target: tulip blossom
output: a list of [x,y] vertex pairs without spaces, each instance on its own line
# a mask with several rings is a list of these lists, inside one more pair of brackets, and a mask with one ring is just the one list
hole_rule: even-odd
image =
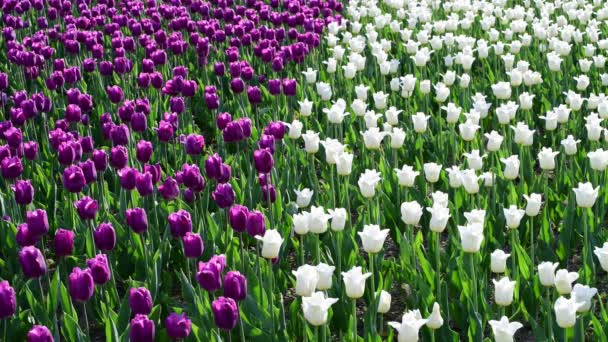
[[525,210],[519,209],[515,205],[511,205],[507,210],[507,208],[503,208],[504,216],[505,216],[506,224],[508,229],[515,229],[519,227],[521,220],[525,214]]
[[569,272],[565,269],[559,269],[555,274],[554,284],[559,294],[567,294],[571,293],[572,289],[572,283],[579,278],[579,274],[576,272]]
[[461,239],[461,244],[464,252],[469,253],[475,253],[479,251],[482,242],[484,238],[483,233],[483,223],[470,223],[464,226],[458,226],[459,231]]
[[436,301],[433,305],[433,308],[431,313],[427,319],[426,326],[433,330],[437,330],[438,329],[443,325],[444,321],[444,320],[441,315],[439,302],[438,304]]
[[332,281],[333,273],[335,269],[335,266],[331,266],[327,264],[323,263],[319,263],[316,267],[317,272],[318,276],[318,280],[316,284],[316,289],[323,291],[330,289],[332,286]]
[[590,208],[594,205],[599,193],[599,186],[594,189],[591,183],[587,182],[588,183],[578,183],[578,187],[573,189],[576,197],[576,202],[579,207],[584,208]]
[[292,273],[296,278],[296,282],[295,293],[300,296],[307,297],[311,296],[314,292],[317,286],[319,279],[319,275],[316,267],[309,265],[301,265],[296,271],[292,271]]
[[402,165],[404,166],[400,169],[394,169],[397,175],[398,181],[400,186],[409,187],[410,187],[414,186],[415,178],[421,173],[418,171],[414,171],[413,167],[412,167],[408,165]]
[[365,225],[362,232],[358,232],[362,242],[363,250],[369,253],[378,253],[382,248],[385,240],[389,233],[389,229],[383,229],[382,231],[378,225]]
[[555,273],[560,263],[543,262],[538,265],[538,272],[541,284],[546,287],[551,287],[555,286]]
[[365,283],[366,279],[373,275],[371,273],[362,274],[362,267],[356,266],[347,272],[342,272],[342,275],[344,283],[347,296],[352,299],[357,299],[362,297],[364,293],[365,287]]
[[297,204],[299,208],[303,208],[307,207],[310,203],[311,200],[314,193],[315,192],[307,188],[305,188],[301,190],[293,190],[296,194],[297,198],[296,199],[296,204]]
[[597,257],[601,267],[604,271],[608,272],[608,242],[606,242],[601,246],[603,247],[595,247],[594,253]]
[[326,324],[328,316],[328,309],[339,300],[336,298],[326,298],[324,292],[314,292],[311,296],[302,298],[302,308],[304,317],[308,323],[314,326],[320,326]]
[[375,190],[377,185],[381,180],[380,173],[375,170],[366,169],[364,173],[359,177],[358,183],[361,193],[364,197],[368,199],[372,198],[375,194]]
[[281,236],[277,230],[267,230],[263,236],[257,235],[254,237],[262,242],[262,249],[261,254],[263,258],[269,259],[273,259],[278,257],[281,246],[284,240]]
[[417,342],[419,339],[419,329],[429,321],[427,319],[423,319],[419,311],[420,310],[415,310],[406,312],[402,317],[401,323],[397,322],[387,322],[390,326],[397,330],[398,334],[397,340],[400,342]]
[[418,224],[423,212],[421,207],[419,203],[415,201],[407,202],[402,203],[400,208],[401,210],[401,219],[405,224],[410,225],[414,225]]
[[390,310],[391,302],[391,298],[392,300],[391,294],[383,290],[382,290],[379,295],[378,302],[377,312],[382,314],[386,313]]
[[507,277],[502,277],[499,281],[493,280],[495,287],[495,303],[501,306],[506,306],[510,305],[513,301],[513,294],[516,282],[511,280]]
[[489,321],[496,342],[513,342],[516,331],[523,327],[522,323],[516,322],[509,322],[509,320],[506,316],[502,316],[500,321],[492,320]]
[[495,249],[491,254],[491,271],[494,273],[504,273],[506,269],[506,261],[510,255],[499,249]]
[[576,322],[576,314],[580,307],[584,306],[584,303],[577,302],[575,298],[566,299],[565,297],[559,297],[556,301],[554,305],[554,309],[555,313],[556,321],[559,326],[564,329],[573,327]]

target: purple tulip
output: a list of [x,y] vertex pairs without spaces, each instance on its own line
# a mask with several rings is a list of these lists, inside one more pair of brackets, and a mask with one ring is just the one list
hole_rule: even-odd
[[128,167],[125,167],[125,168],[118,170],[119,179],[121,187],[126,190],[132,190],[134,189],[136,185],[136,181],[138,174],[139,173],[137,169]]
[[213,292],[221,288],[222,284],[221,269],[221,265],[217,263],[213,262],[199,262],[198,267],[198,271],[196,274],[196,279],[200,286],[204,289],[209,292]]
[[205,186],[205,181],[201,174],[199,169],[197,165],[192,165],[184,164],[182,167],[182,180],[184,185],[190,188],[195,192],[199,192],[203,190]]
[[144,232],[147,230],[148,226],[147,216],[145,210],[141,208],[134,208],[132,209],[127,209],[125,213],[127,225],[131,228],[134,232],[139,234]]
[[81,119],[82,112],[80,107],[76,104],[69,104],[66,108],[64,115],[65,118],[68,122],[73,123],[79,122]]
[[41,236],[45,234],[49,231],[49,226],[47,214],[45,210],[41,209],[37,209],[33,211],[28,211],[26,214],[26,222],[28,226],[29,231],[33,236],[37,237]]
[[222,130],[228,125],[228,123],[232,121],[232,117],[229,112],[225,112],[223,113],[219,113],[216,120],[216,124],[219,129]]
[[103,150],[94,150],[92,155],[92,159],[95,165],[96,170],[99,171],[105,171],[108,165],[108,158],[107,153]]
[[111,274],[106,254],[98,254],[93,258],[86,261],[87,265],[89,268],[95,284],[99,285],[103,285],[109,281],[111,277]]
[[129,141],[129,135],[130,135],[128,126],[124,124],[120,124],[122,125],[117,125],[112,128],[110,132],[110,135],[113,145],[117,146],[120,145],[128,145]]
[[171,200],[177,198],[180,192],[178,183],[177,182],[174,178],[170,177],[168,177],[159,187],[158,185],[158,190],[159,192],[165,200]]
[[272,135],[266,134],[262,134],[258,143],[259,148],[262,149],[266,149],[270,150],[271,153],[274,153],[275,149],[275,137]]
[[236,301],[240,301],[245,299],[247,295],[247,281],[246,277],[237,271],[228,271],[224,278],[224,296],[234,299]]
[[260,103],[262,99],[262,95],[260,89],[256,86],[249,86],[247,89],[247,95],[248,99],[251,104],[255,105]]
[[27,205],[32,203],[34,195],[34,189],[32,185],[30,180],[19,180],[15,183],[11,187],[14,193],[16,203],[20,205]]
[[16,308],[16,294],[14,289],[10,285],[8,281],[5,280],[0,282],[0,319],[4,319],[10,317],[15,314]]
[[235,194],[233,189],[230,184],[218,184],[212,194],[212,198],[220,208],[226,208],[230,206],[234,203],[235,198]]
[[89,184],[94,183],[97,179],[97,171],[95,167],[95,165],[93,161],[89,159],[84,162],[80,163],[79,162],[79,166],[82,170],[85,177],[86,183]]
[[58,256],[67,256],[72,254],[74,247],[74,239],[75,235],[73,231],[60,228],[55,233],[54,240],[55,254]]
[[277,79],[272,79],[268,80],[268,89],[271,95],[280,95],[281,93],[281,80]]
[[112,224],[108,222],[109,223],[100,223],[93,233],[94,240],[96,247],[103,251],[110,251],[115,248],[116,242],[116,233],[114,228]]
[[172,97],[170,100],[170,108],[171,112],[174,112],[180,114],[185,110],[185,103],[183,98],[179,97]]
[[98,202],[90,197],[86,196],[74,203],[77,210],[77,212],[81,219],[86,220],[91,220],[95,218],[98,210]]
[[238,94],[242,93],[245,89],[245,84],[243,80],[239,77],[235,77],[237,78],[233,78],[230,82],[230,88],[234,93]]
[[240,233],[246,230],[246,226],[247,218],[250,210],[246,207],[238,204],[230,207],[229,217],[229,221],[232,228],[236,231]]
[[38,154],[38,152],[39,146],[37,142],[33,141],[28,141],[23,144],[24,156],[29,160],[35,160]]
[[130,329],[129,336],[131,342],[149,342],[154,341],[155,329],[154,322],[145,315],[137,314],[131,321],[131,325]]
[[9,146],[14,149],[15,149],[19,148],[22,143],[23,135],[22,137],[22,132],[19,128],[13,127],[9,127],[4,133],[4,138]]
[[173,138],[174,132],[174,128],[172,124],[167,121],[163,120],[161,120],[159,124],[159,126],[157,130],[157,134],[159,141],[164,142],[168,142]]
[[262,198],[264,202],[268,202],[270,200],[271,203],[274,203],[276,200],[276,190],[272,184],[267,184],[262,186]]
[[177,238],[178,237],[184,237],[186,233],[192,231],[192,221],[191,216],[189,212],[185,210],[179,210],[179,211],[172,213],[168,216],[168,220],[172,235]]
[[40,250],[33,246],[26,246],[28,247],[23,247],[19,253],[19,260],[22,270],[24,274],[27,278],[37,278],[43,276],[46,272],[47,268],[45,260]]
[[165,323],[167,334],[170,338],[178,340],[187,338],[191,332],[191,321],[187,317],[185,313],[179,314],[173,312],[166,318]]
[[26,223],[23,223],[18,226],[16,236],[16,240],[20,247],[33,246],[37,243],[39,237],[31,233]]
[[129,294],[129,305],[133,314],[139,314],[148,315],[152,310],[153,304],[151,295],[148,289],[144,287],[137,288],[131,288]]
[[77,301],[81,302],[85,302],[89,300],[92,296],[94,292],[94,283],[93,278],[89,269],[83,270],[77,267],[74,267],[73,270],[69,276],[69,292],[72,298]]
[[127,166],[128,160],[128,155],[127,151],[125,147],[121,145],[122,146],[117,146],[112,148],[110,152],[110,163],[114,169],[121,169]]
[[151,156],[153,152],[153,146],[151,142],[145,140],[141,140],[137,143],[136,150],[136,159],[142,163],[146,163],[150,161]]
[[237,142],[242,140],[245,136],[242,128],[237,121],[232,121],[226,124],[226,125],[222,131],[222,136],[224,141],[227,142]]
[[202,151],[205,145],[205,141],[203,136],[202,135],[194,134],[194,133],[187,136],[185,141],[186,153],[190,155],[199,155]]
[[274,165],[273,155],[269,149],[259,149],[254,152],[254,163],[256,170],[260,173],[270,173]]
[[216,179],[220,176],[221,172],[221,167],[223,163],[221,156],[218,155],[220,154],[215,153],[212,155],[208,156],[208,157],[205,162],[205,172],[208,178],[215,179]]
[[214,320],[217,327],[223,330],[232,330],[236,325],[239,319],[239,312],[238,307],[234,299],[226,297],[221,296],[212,302],[212,309],[214,316]]
[[283,79],[282,82],[283,93],[287,96],[295,96],[297,91],[297,83],[295,79]]
[[153,193],[154,189],[152,174],[149,172],[145,172],[143,173],[139,173],[136,178],[136,186],[137,190],[140,195],[140,196],[145,197],[150,195]]
[[184,253],[187,258],[199,258],[202,254],[204,249],[203,242],[200,235],[195,233],[187,232],[184,236],[182,240],[184,249]]
[[6,157],[1,160],[0,167],[3,178],[8,179],[14,179],[19,177],[23,171],[23,167],[19,158],[20,157]]
[[118,103],[122,101],[123,99],[123,92],[122,88],[116,85],[112,86],[108,86],[106,89],[107,94],[111,103]]
[[52,334],[50,330],[45,326],[40,325],[36,325],[28,332],[27,337],[27,342],[54,342],[54,339]]
[[205,96],[205,101],[207,108],[211,110],[216,109],[219,107],[219,96],[215,93],[207,93],[206,91]]
[[264,215],[260,212],[256,210],[250,211],[247,217],[246,224],[246,230],[250,236],[254,237],[258,235],[263,236],[266,230],[265,221]]
[[147,118],[145,114],[141,112],[137,112],[133,114],[132,114],[130,119],[131,127],[134,132],[138,132],[141,133],[146,131],[147,127]]
[[252,128],[252,123],[250,119],[248,118],[240,118],[237,122],[241,128],[244,136],[245,138],[249,138],[251,136]]

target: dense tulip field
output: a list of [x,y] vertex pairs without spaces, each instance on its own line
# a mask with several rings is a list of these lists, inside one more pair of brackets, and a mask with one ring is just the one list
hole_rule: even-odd
[[400,341],[608,341],[608,233],[607,227],[608,109],[608,4],[601,0],[349,0],[0,0],[0,341]]

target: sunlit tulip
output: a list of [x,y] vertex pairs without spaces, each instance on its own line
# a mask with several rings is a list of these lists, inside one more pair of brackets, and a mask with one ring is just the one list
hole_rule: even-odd
[[387,313],[390,310],[392,298],[391,294],[386,291],[382,290],[379,295],[378,302],[377,312],[383,314]]
[[364,143],[367,149],[376,150],[380,149],[381,144],[384,137],[390,133],[384,132],[380,132],[378,127],[373,127],[362,133],[363,137]]
[[491,326],[495,341],[498,342],[513,342],[516,331],[524,326],[520,323],[515,321],[510,323],[508,317],[502,315],[501,321],[491,320],[489,322],[490,326]]
[[440,307],[439,303],[435,302],[433,305],[433,308],[431,313],[427,319],[426,326],[431,329],[436,330],[440,328],[443,324],[444,320],[441,315]]
[[475,253],[479,251],[482,242],[484,238],[483,233],[483,223],[470,223],[465,226],[458,226],[459,234],[460,232],[461,244],[464,252],[469,253]]
[[487,138],[486,150],[493,152],[500,150],[501,145],[504,139],[500,134],[495,131],[491,131],[490,133],[485,133],[485,137]]
[[364,173],[359,177],[358,184],[359,188],[361,192],[362,196],[368,199],[374,197],[376,188],[381,179],[379,171],[366,169]]
[[296,282],[295,291],[296,295],[301,296],[307,297],[312,295],[316,288],[319,278],[318,272],[316,267],[309,265],[303,265],[298,267],[297,271],[292,271],[292,273],[296,278]]
[[479,223],[483,224],[485,220],[485,216],[486,214],[485,210],[477,209],[475,209],[469,212],[465,212],[464,215],[466,219],[468,224]]
[[491,271],[494,273],[504,273],[506,269],[506,262],[510,255],[499,249],[495,249],[491,254]]
[[263,258],[269,259],[273,259],[278,257],[281,246],[284,240],[281,236],[277,230],[266,230],[266,231],[263,237],[258,235],[254,237],[262,242],[262,249],[261,254]]
[[324,292],[315,292],[309,297],[302,297],[302,308],[304,317],[308,323],[314,326],[320,326],[326,324],[328,316],[328,311],[331,306],[339,300],[336,298],[326,298]]
[[394,169],[397,175],[398,181],[400,186],[410,187],[414,186],[415,178],[421,173],[418,171],[414,171],[413,167],[412,167],[408,165],[402,165],[404,166],[400,169]]
[[590,167],[594,170],[599,171],[604,171],[608,166],[608,150],[604,150],[600,148],[594,151],[588,152],[587,155],[589,159],[590,163]]
[[307,117],[311,115],[312,114],[312,110],[313,102],[309,101],[308,99],[304,99],[304,101],[298,102],[300,107],[300,109],[299,111],[301,116]]
[[423,212],[420,204],[416,201],[406,202],[402,203],[400,208],[401,214],[401,219],[405,224],[410,225],[415,225],[419,222]]
[[347,212],[345,208],[337,208],[333,209],[328,209],[329,216],[331,217],[331,229],[334,231],[340,231],[344,230],[345,225],[347,218]]
[[576,303],[580,305],[576,311],[581,313],[589,311],[591,307],[591,300],[597,293],[597,288],[592,288],[586,285],[575,284],[572,291],[572,297],[576,302]]
[[510,305],[513,301],[513,295],[516,282],[511,280],[507,277],[502,277],[499,281],[493,280],[495,287],[495,303],[501,306],[506,306]]
[[555,274],[554,284],[559,294],[570,294],[572,290],[572,283],[579,278],[579,274],[576,272],[569,272],[565,269],[559,269]]
[[390,134],[390,147],[394,149],[398,149],[402,147],[403,147],[405,141],[406,135],[405,131],[402,129],[398,127],[394,128]]
[[542,203],[542,196],[539,194],[533,193],[529,196],[524,194],[523,196],[526,200],[527,202],[525,210],[525,213],[527,216],[534,217],[538,215],[540,211]]
[[430,116],[426,115],[425,114],[421,112],[417,112],[416,114],[412,115],[412,120],[415,132],[420,133],[424,133],[427,129],[428,119],[429,121]]
[[304,235],[308,233],[309,231],[309,215],[311,215],[307,212],[301,212],[303,213],[294,214],[293,218],[292,219],[294,230],[295,233],[299,235]]
[[594,253],[597,257],[601,267],[604,271],[608,272],[608,242],[606,242],[601,246],[603,247],[595,247],[594,252]]
[[449,201],[448,194],[437,190],[438,191],[434,191],[431,195],[433,206],[440,206],[446,208],[448,207],[449,203]]
[[577,153],[577,144],[580,143],[580,140],[576,140],[572,135],[568,135],[567,138],[562,140],[561,144],[564,148],[566,155],[573,155]]
[[402,317],[402,322],[388,322],[389,325],[398,331],[398,342],[417,342],[419,339],[419,329],[427,323],[428,319],[423,319],[419,311],[420,310],[415,310],[406,312]]
[[368,253],[378,253],[382,249],[385,240],[389,233],[389,229],[383,229],[382,231],[378,225],[364,225],[363,231],[358,233],[361,239],[364,251]]
[[560,263],[543,262],[538,265],[538,273],[541,284],[546,287],[551,287],[555,286],[555,273]]
[[516,179],[519,175],[520,163],[519,159],[517,155],[513,155],[507,158],[503,158],[499,159],[505,164],[505,167],[503,171],[503,174],[507,180],[512,180]]
[[314,234],[321,234],[326,232],[328,228],[328,222],[331,216],[325,213],[325,208],[321,207],[312,206],[310,212],[308,216],[308,227],[310,232]]
[[308,206],[310,204],[314,191],[311,190],[307,188],[305,188],[301,190],[293,190],[296,194],[296,203],[299,208],[304,208]]
[[432,162],[430,163],[424,163],[423,167],[425,178],[428,182],[432,183],[436,183],[439,179],[440,174],[442,166],[442,165],[437,164]]
[[431,218],[429,222],[429,229],[434,232],[440,233],[444,231],[447,225],[448,219],[449,221],[450,215],[449,208],[441,205],[434,204],[433,207],[427,207],[426,210],[431,214]]
[[510,208],[503,208],[503,212],[505,217],[506,225],[508,229],[515,229],[519,227],[521,220],[525,214],[525,210],[519,209],[514,205],[512,205],[508,207]]
[[332,287],[332,281],[333,273],[335,269],[335,266],[331,266],[325,263],[321,263],[316,266],[316,268],[318,275],[318,280],[316,286],[317,290],[325,291]]
[[462,183],[463,186],[465,190],[468,194],[475,194],[479,192],[479,177],[473,169],[469,169],[461,171],[460,176]]
[[362,274],[362,267],[356,266],[347,272],[342,272],[343,279],[347,296],[352,299],[357,299],[362,297],[364,293],[365,287],[365,283],[366,279],[373,275],[370,273]]
[[323,146],[325,150],[326,162],[331,165],[336,164],[336,161],[339,156],[344,153],[345,145],[341,144],[338,140],[328,138],[320,142]]
[[585,304],[581,303],[577,303],[574,298],[567,299],[564,297],[559,297],[556,301],[554,305],[554,309],[555,313],[556,321],[559,327],[566,329],[574,326],[576,322],[576,314],[579,308]]
[[528,126],[522,122],[518,122],[516,126],[511,126],[514,132],[513,142],[514,142],[523,146],[531,146],[533,143],[533,139],[535,130],[530,130]]
[[547,148],[543,147],[539,153],[538,158],[541,169],[546,170],[551,170],[555,169],[555,157],[560,153],[556,151],[554,152],[551,148]]
[[352,165],[354,157],[355,156],[351,153],[345,152],[341,154],[336,158],[336,163],[337,171],[338,175],[343,176],[347,176],[351,174],[352,170]]
[[594,205],[599,193],[599,187],[593,188],[592,184],[588,182],[584,183],[579,182],[578,187],[573,189],[575,193],[577,205],[582,208],[590,208]]
[[304,150],[305,148],[306,153],[311,154],[312,154],[316,153],[319,149],[319,145],[320,141],[319,137],[319,133],[309,130],[304,134],[302,134],[302,138],[304,139],[305,145]]

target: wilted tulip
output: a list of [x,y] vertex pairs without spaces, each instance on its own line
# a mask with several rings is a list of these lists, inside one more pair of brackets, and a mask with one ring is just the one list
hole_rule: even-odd
[[304,316],[308,323],[314,326],[320,326],[326,324],[328,316],[328,311],[331,306],[339,300],[336,298],[326,298],[324,292],[314,292],[311,296],[302,298],[302,308]]

